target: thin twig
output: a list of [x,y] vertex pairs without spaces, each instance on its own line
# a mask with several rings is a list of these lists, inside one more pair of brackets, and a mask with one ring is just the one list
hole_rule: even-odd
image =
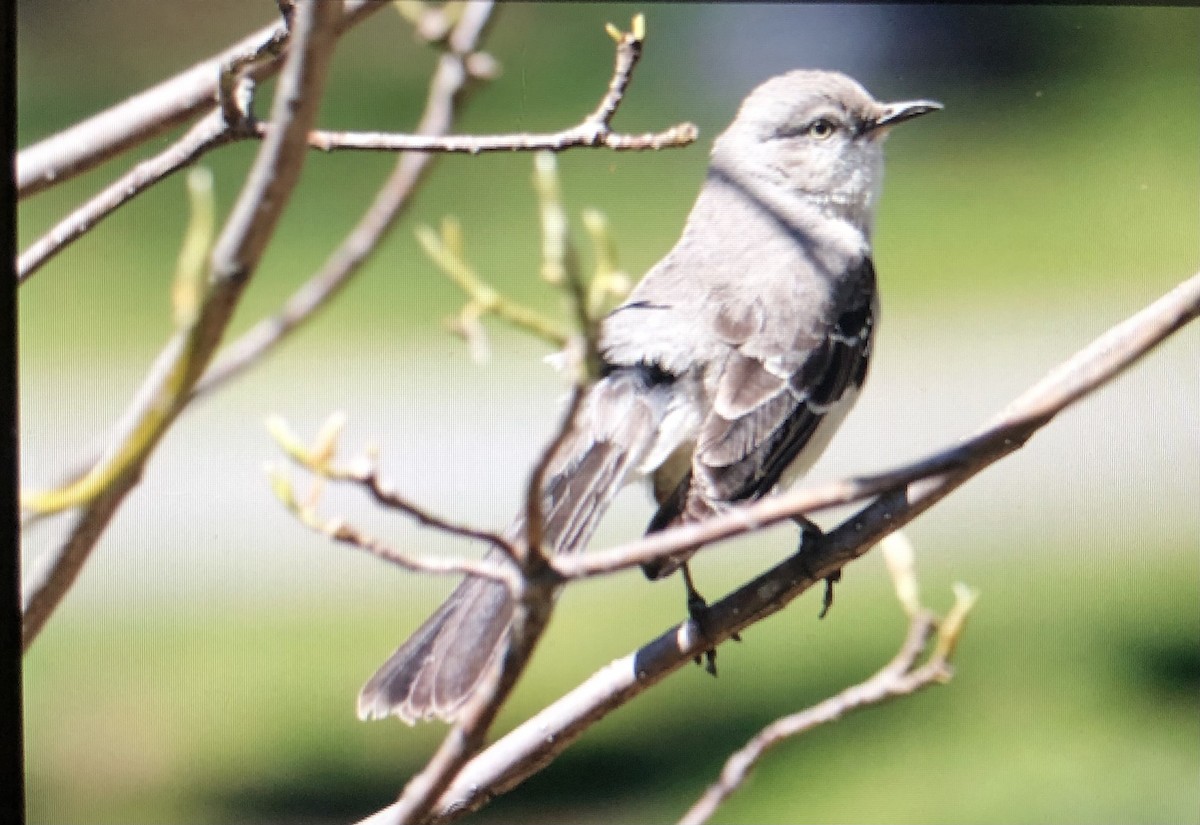
[[569,337],[557,322],[505,296],[484,281],[464,257],[460,227],[453,218],[445,218],[440,235],[427,226],[417,227],[416,237],[425,252],[442,273],[469,298],[454,324],[454,331],[470,340],[472,323],[485,315],[491,315],[557,348],[565,345]]
[[505,585],[511,591],[520,587],[520,580],[515,568],[511,564],[480,561],[463,558],[416,556],[399,551],[381,540],[369,535],[342,519],[321,520],[306,507],[290,508],[301,523],[314,531],[335,541],[364,551],[377,558],[411,572],[438,575],[468,575],[486,579]]
[[439,530],[446,533],[486,543],[500,550],[510,558],[516,560],[519,556],[512,543],[500,534],[459,524],[435,515],[409,501],[388,488],[388,486],[380,481],[375,473],[371,472],[367,477],[354,479],[363,485],[378,502],[389,508],[404,512],[423,526]]
[[364,458],[344,467],[334,465],[329,461],[317,460],[284,442],[276,424],[272,431],[287,455],[301,466],[325,479],[356,484],[365,490],[382,506],[405,514],[423,526],[462,538],[484,543],[499,550],[512,561],[518,561],[521,555],[509,540],[500,534],[490,531],[475,528],[445,519],[414,503],[397,493],[390,483],[380,478],[376,462],[371,458]]
[[[274,102],[274,120],[289,125],[263,144],[239,198],[214,248],[207,293],[193,323],[178,331],[166,345],[117,427],[114,452],[124,452],[128,439],[139,439],[139,457],[110,487],[75,513],[76,518],[64,543],[49,555],[25,587],[23,614],[23,646],[28,649],[71,586],[106,525],[136,482],[155,447],[185,406],[187,395],[208,364],[293,190],[307,153],[303,140],[315,117],[335,39],[334,24],[342,13],[339,3],[310,2],[298,7],[292,45]],[[148,409],[165,409],[150,433],[140,427]]]
[[888,699],[910,694],[927,686],[944,683],[949,673],[949,662],[937,656],[918,669],[917,662],[937,627],[937,619],[932,613],[922,612],[912,618],[905,640],[896,656],[872,677],[800,712],[778,719],[759,732],[743,747],[728,758],[718,779],[679,821],[681,825],[701,825],[709,820],[719,806],[735,791],[743,785],[750,772],[770,749],[788,739],[796,737],[816,727],[836,720],[857,709],[881,703]]
[[[978,454],[973,462],[903,487],[899,492],[887,494],[806,550],[804,558],[792,556],[709,607],[703,638],[689,622],[674,626],[643,647],[601,669],[590,678],[471,760],[441,797],[429,822],[447,822],[473,811],[547,765],[594,723],[689,663],[697,655],[783,607],[802,592],[862,554],[884,536],[903,526],[963,482],[1008,453],[995,449]],[[1200,277],[1198,273],[1085,348],[1012,403],[999,419],[1026,436],[1050,421],[1054,415],[1114,378],[1200,313]],[[698,548],[705,542],[751,530],[743,515],[723,515],[712,519],[724,527],[710,536],[679,527],[663,533],[687,537],[661,547],[664,552]],[[1020,448],[1023,439],[1003,446],[1008,452]],[[1000,430],[1003,425],[994,423],[984,431]]]
[[[616,151],[653,151],[690,145],[698,138],[698,131],[692,123],[677,124],[663,131],[637,134],[616,133],[587,122],[552,133],[518,133],[491,135],[459,135],[436,138],[401,133],[314,131],[308,137],[309,147],[326,152],[349,151],[365,151],[388,152],[413,151],[477,155],[482,153],[543,151],[560,152],[575,148],[606,148]],[[257,136],[264,137],[275,127],[269,123],[256,124]]]
[[[901,533],[893,533],[883,543],[896,595],[911,619],[906,637],[895,657],[871,678],[805,710],[780,718],[764,728],[743,747],[728,758],[717,781],[710,786],[680,821],[681,825],[701,825],[709,820],[723,802],[744,784],[750,772],[769,750],[787,739],[796,737],[820,725],[837,720],[852,711],[912,693],[932,685],[948,683],[953,675],[951,661],[977,594],[962,584],[955,584],[955,603],[945,618],[940,620],[931,612],[919,606],[911,547]],[[936,630],[937,642],[924,664],[918,663]]]

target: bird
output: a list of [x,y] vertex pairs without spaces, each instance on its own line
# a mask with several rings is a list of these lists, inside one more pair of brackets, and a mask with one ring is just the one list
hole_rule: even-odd
[[[930,99],[881,104],[851,77],[832,71],[796,70],[766,80],[746,97],[728,128],[714,140],[706,176],[677,243],[602,321],[598,343],[603,368],[581,403],[571,429],[547,465],[542,497],[544,544],[553,554],[582,551],[618,490],[638,478],[649,481],[657,506],[648,533],[700,520],[793,483],[813,465],[853,405],[866,378],[880,310],[870,241],[883,173],[883,139],[894,126],[943,107]],[[506,643],[514,605],[507,589],[498,582],[469,575],[368,681],[358,696],[358,717],[454,721]],[[692,609],[699,603],[682,554],[643,567],[652,580],[682,569]],[[521,537],[524,518],[518,517],[506,535]]]

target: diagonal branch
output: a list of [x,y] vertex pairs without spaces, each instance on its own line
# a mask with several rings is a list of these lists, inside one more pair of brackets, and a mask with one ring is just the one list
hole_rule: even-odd
[[67,216],[19,255],[17,263],[17,283],[24,283],[42,266],[68,245],[93,228],[99,221],[150,187],[189,165],[206,152],[236,139],[236,132],[230,128],[221,110],[216,108],[199,121],[178,140],[161,153],[141,162]]
[[[917,462],[887,473],[840,481],[810,489],[801,488],[737,508],[707,520],[654,534],[610,550],[554,559],[554,567],[567,579],[612,569],[622,569],[729,538],[805,514],[889,493],[830,533],[816,546],[827,549],[844,565],[852,548],[867,547],[899,526],[894,519],[907,514],[909,520],[935,502],[988,465],[1022,447],[1031,436],[1063,410],[1115,378],[1175,332],[1200,315],[1200,273],[1195,274],[1131,318],[1113,327],[1018,397],[970,439]],[[859,539],[869,531],[875,537],[863,546]]]
[[[993,433],[996,441],[956,469],[942,470],[922,480],[902,484],[897,491],[886,494],[799,554],[792,556],[708,607],[704,637],[690,621],[670,628],[637,651],[615,661],[472,759],[440,798],[429,822],[448,822],[476,809],[548,765],[590,726],[690,662],[697,655],[774,612],[908,522],[996,460],[1020,448],[1030,436],[1062,410],[1108,382],[1200,314],[1200,277],[1198,273],[1129,319],[1105,333],[1020,396],[983,430],[980,437]],[[652,538],[664,555],[690,549],[785,519],[787,514],[766,509],[784,496],[716,517],[696,527],[675,528]],[[568,568],[557,558],[556,567]],[[625,547],[635,553],[636,543]]]
[[[137,482],[152,452],[186,404],[188,393],[208,364],[293,190],[307,153],[304,138],[316,115],[335,38],[334,24],[342,13],[340,4],[310,1],[297,8],[292,45],[274,103],[273,119],[287,126],[263,144],[246,183],[212,253],[207,293],[192,322],[179,330],[162,351],[117,428],[114,449],[121,451],[129,437],[141,437],[140,454],[111,486],[78,510],[65,543],[50,553],[25,587],[23,614],[23,647],[27,650],[76,579],[106,524]],[[139,431],[148,409],[166,410],[156,418],[154,430],[146,435]]]

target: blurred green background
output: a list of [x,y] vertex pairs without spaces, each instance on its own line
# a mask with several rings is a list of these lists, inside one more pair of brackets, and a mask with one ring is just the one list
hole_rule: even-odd
[[[475,524],[501,526],[515,508],[525,471],[554,424],[563,387],[538,344],[494,329],[491,363],[478,366],[440,324],[461,300],[418,251],[412,228],[453,213],[464,225],[469,255],[491,282],[551,313],[562,307],[536,277],[539,250],[530,156],[446,157],[403,221],[351,288],[272,359],[178,421],[64,605],[24,661],[29,822],[344,822],[384,806],[433,749],[441,728],[355,721],[353,697],[367,675],[442,598],[450,582],[410,577],[310,536],[270,498],[259,465],[275,456],[260,419],[276,411],[310,434],[334,408],[348,412],[347,448],[381,444],[385,471],[411,496]],[[503,4],[486,44],[504,73],[472,96],[458,123],[462,132],[558,130],[590,110],[608,82],[612,48],[602,26],[646,11],[650,41],[616,125],[641,132],[692,119],[702,131],[696,147],[651,155],[569,152],[559,160],[568,207],[606,212],[627,271],[641,274],[674,242],[703,173],[709,144],[757,81],[805,65],[849,71],[880,98],[931,97],[947,109],[892,136],[876,246],[886,317],[868,390],[813,478],[880,469],[967,435],[1019,392],[1100,332],[1195,271],[1200,255],[1200,19],[1197,9],[729,5]],[[858,714],[777,749],[716,818],[722,822],[1200,822],[1200,335],[1191,328],[912,526],[926,602],[943,610],[958,579],[982,591],[949,685]],[[819,623],[814,594],[722,649],[719,680],[690,668],[598,725],[549,769],[475,818],[479,821],[670,821],[681,814],[735,748],[767,722],[867,677],[895,652],[905,625],[875,554],[848,568],[831,615]],[[22,482],[48,484],[114,422],[171,329],[168,289],[186,216],[181,176],[127,206],[37,274],[20,292]],[[268,1],[27,0],[18,4],[18,141],[25,147],[215,52],[273,16]],[[682,588],[629,575],[572,589],[500,728],[507,727],[682,617]],[[235,320],[235,334],[272,310],[317,267],[357,219],[394,159],[347,153],[309,158],[301,186]],[[339,48],[320,122],[329,128],[403,130],[415,123],[435,55],[390,8],[349,34]],[[704,592],[713,598],[793,548],[794,535],[784,529],[710,553],[695,568]],[[19,204],[21,248],[133,161],[129,156]],[[404,548],[461,553],[462,546],[373,512],[357,496],[331,490],[322,510],[347,514]],[[244,144],[209,155],[223,211],[232,203],[255,148]],[[603,525],[598,545],[635,536],[650,512],[644,494],[630,490]],[[26,564],[56,540],[53,523],[24,537]]]

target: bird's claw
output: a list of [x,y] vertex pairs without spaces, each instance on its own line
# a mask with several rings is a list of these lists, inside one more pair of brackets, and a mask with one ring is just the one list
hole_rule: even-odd
[[[813,577],[813,571],[808,568],[806,556],[804,554],[805,545],[822,538],[824,533],[819,526],[802,515],[793,517],[801,532],[798,551],[802,565],[809,577]],[[824,578],[825,587],[822,602],[822,606],[817,618],[822,619],[828,614],[834,600],[834,584],[841,580],[841,571],[838,570]]]
[[817,618],[822,619],[827,615],[833,603],[834,597],[834,584],[841,580],[841,571],[839,570],[824,578],[825,587],[821,610]]
[[[688,568],[685,562],[681,569],[687,591],[687,609],[690,617],[701,637],[707,639],[709,635],[707,630],[708,624],[708,603],[695,587]],[[693,660],[698,666],[702,666],[712,676],[717,677],[716,658],[716,650],[714,646],[695,656]],[[731,638],[742,641],[737,634],[733,634]]]

